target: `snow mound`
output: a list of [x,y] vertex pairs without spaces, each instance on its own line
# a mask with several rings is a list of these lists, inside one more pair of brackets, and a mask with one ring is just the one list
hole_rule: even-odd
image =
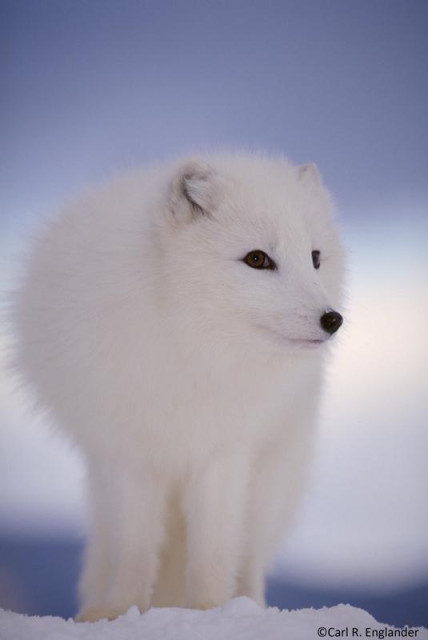
[[428,630],[421,628],[404,628],[400,630],[379,623],[367,612],[348,605],[340,605],[330,608],[281,611],[276,608],[262,609],[249,598],[241,597],[233,600],[222,607],[206,611],[171,608],[154,608],[143,614],[134,606],[124,615],[113,621],[102,620],[94,623],[75,623],[72,619],[66,620],[56,617],[32,617],[0,609],[0,636],[1,640],[171,640],[261,640],[284,640],[288,638],[295,640],[309,640],[321,637],[356,637],[367,638],[412,637],[421,640],[428,639]]

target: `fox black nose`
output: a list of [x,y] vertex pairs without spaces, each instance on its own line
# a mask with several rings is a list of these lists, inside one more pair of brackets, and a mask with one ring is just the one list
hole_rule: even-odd
[[339,329],[343,322],[343,318],[340,313],[330,310],[324,313],[320,318],[320,323],[323,329],[331,335]]

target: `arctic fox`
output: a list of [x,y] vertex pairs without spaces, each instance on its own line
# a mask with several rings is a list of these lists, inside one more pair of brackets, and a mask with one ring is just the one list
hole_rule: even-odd
[[245,595],[264,605],[264,573],[300,502],[310,461],[326,344],[343,322],[339,311],[343,269],[343,252],[329,198],[314,164],[294,166],[284,159],[233,152],[190,158],[157,169],[136,171],[92,192],[51,221],[33,250],[15,308],[17,365],[35,391],[40,402],[81,448],[87,463],[91,517],[90,531],[80,588],[80,620],[114,618],[135,604],[143,611],[152,606],[216,607],[236,595]]

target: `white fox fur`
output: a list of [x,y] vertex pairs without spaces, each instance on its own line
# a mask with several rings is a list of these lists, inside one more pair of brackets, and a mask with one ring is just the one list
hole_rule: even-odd
[[[328,195],[313,164],[296,168],[283,158],[228,153],[184,160],[162,168],[137,171],[87,195],[50,223],[29,258],[27,275],[19,293],[14,315],[17,340],[16,364],[33,387],[41,404],[78,444],[86,457],[92,521],[80,589],[82,621],[117,616],[136,604],[142,611],[152,606],[216,607],[236,595],[246,595],[264,604],[264,573],[301,499],[311,455],[327,333],[319,323],[323,313],[340,305],[344,258]],[[261,250],[274,261],[276,268],[252,268],[243,260],[253,250]],[[320,250],[321,266],[315,269],[311,255]]]

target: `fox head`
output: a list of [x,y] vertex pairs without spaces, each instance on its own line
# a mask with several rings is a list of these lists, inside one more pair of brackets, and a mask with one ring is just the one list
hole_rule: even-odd
[[174,300],[172,312],[181,318],[183,331],[188,330],[196,337],[200,332],[208,342],[212,333],[236,344],[246,339],[248,348],[256,345],[289,350],[314,348],[326,343],[342,324],[340,309],[343,272],[343,251],[335,221],[330,197],[323,185],[315,165],[292,166],[287,160],[237,154],[187,160],[175,167],[169,185],[162,224],[164,282]]

